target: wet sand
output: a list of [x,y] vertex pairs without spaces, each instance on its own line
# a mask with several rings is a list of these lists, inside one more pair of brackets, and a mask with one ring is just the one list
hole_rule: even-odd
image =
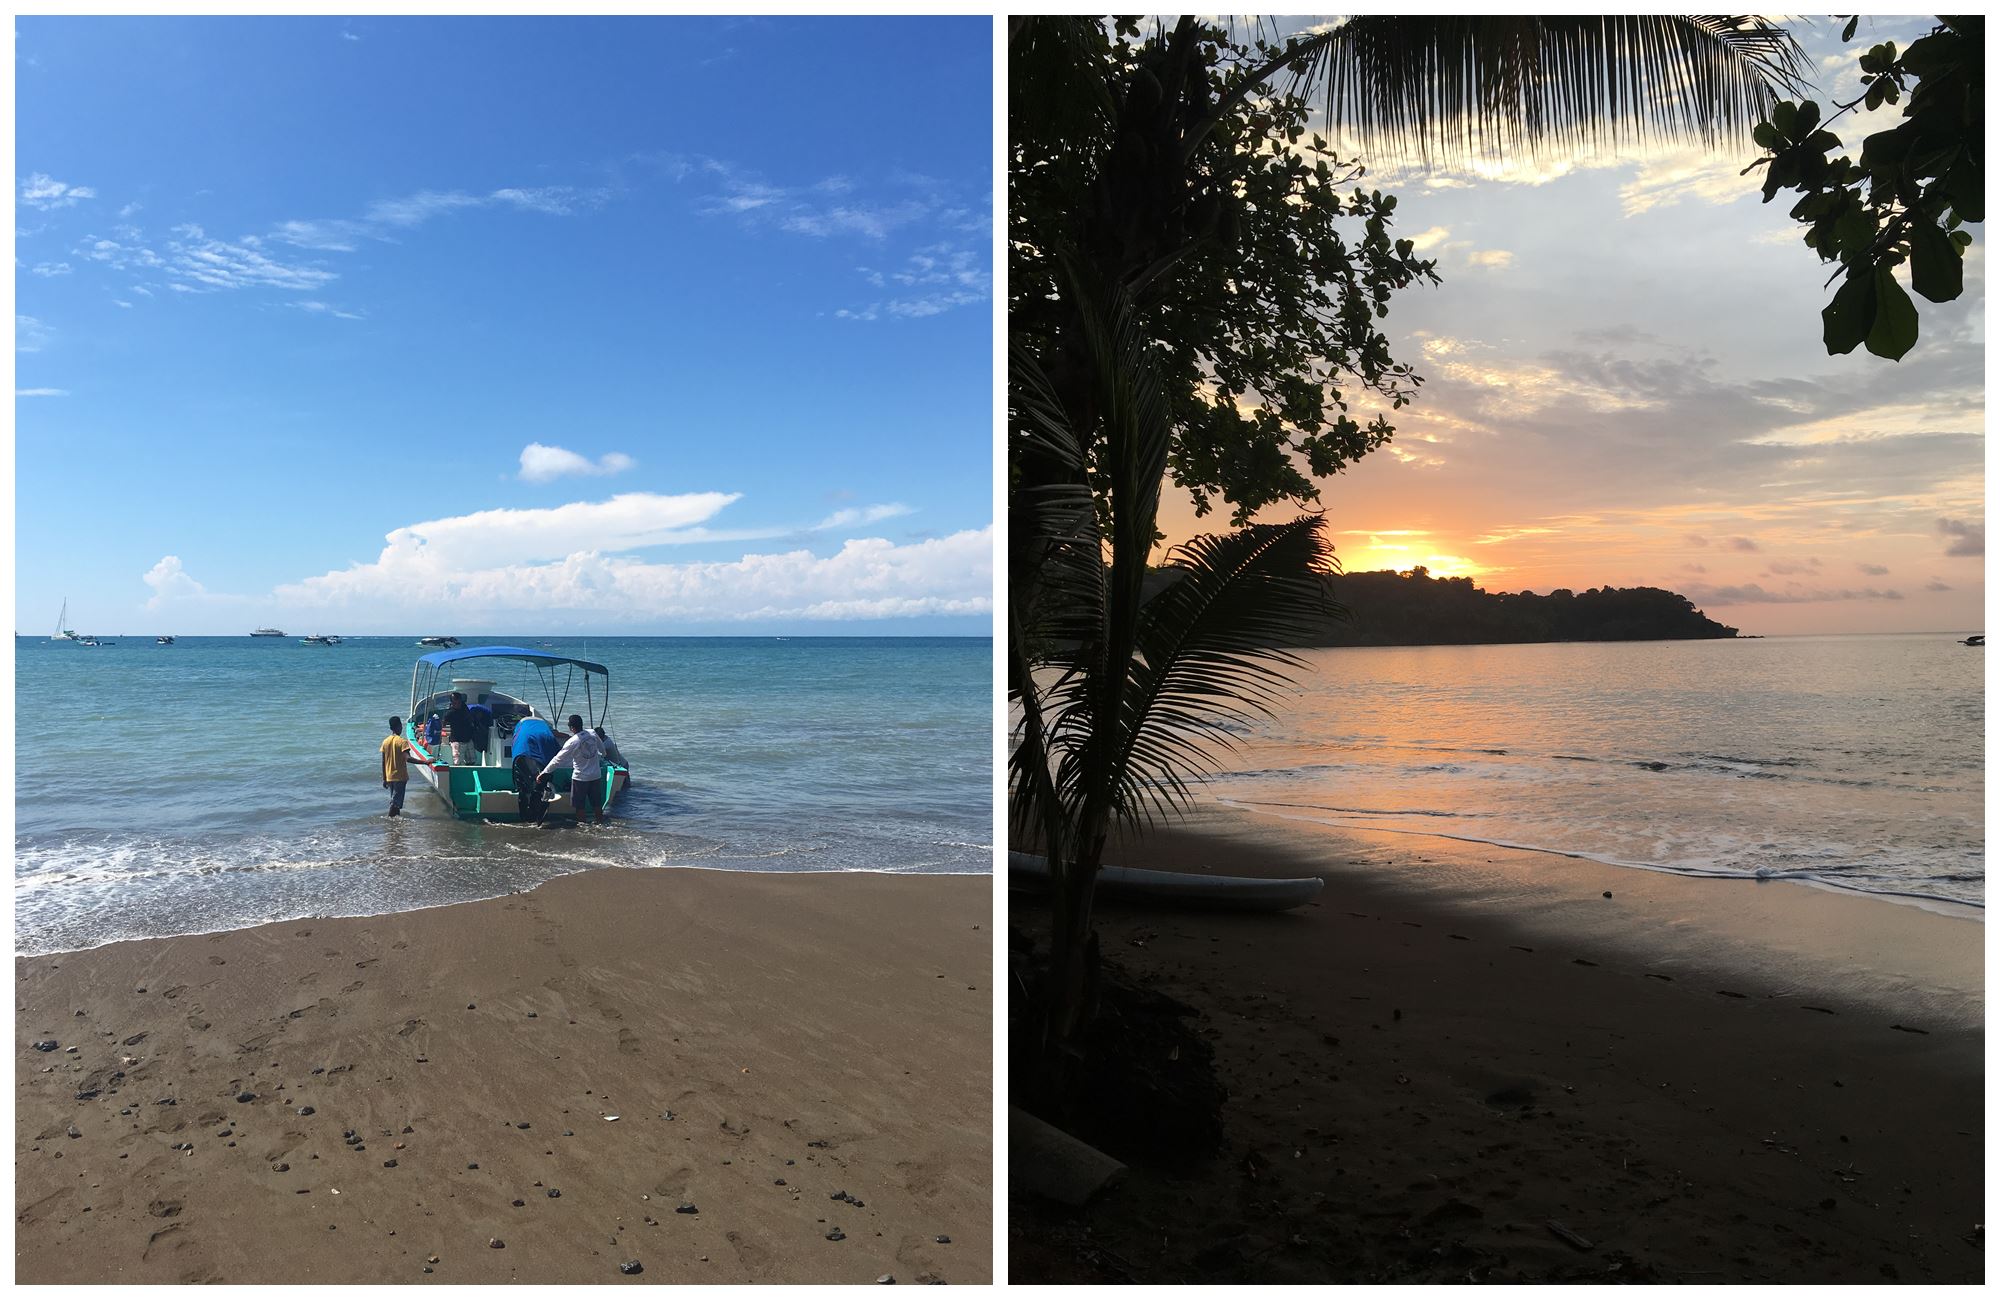
[[16,1280],[20,1282],[762,1282],[989,1281],[992,1270],[990,878],[602,870],[558,879],[527,894],[387,917],[306,921],[17,960]]
[[[1983,923],[1792,884],[1698,881],[1431,838],[1343,831],[1216,810],[1106,857],[1123,865],[1326,878],[1318,903],[1287,915],[1229,915],[1106,904],[1099,915],[1104,955],[1142,983],[1192,1005],[1228,1092],[1225,1150],[1190,1170],[1135,1167],[1126,1181],[1079,1214],[1017,1196],[1010,1204],[1010,1267],[1016,1280],[1356,1281],[1977,1282],[1983,1278]],[[1013,924],[1035,930],[1046,912],[1015,894]]]

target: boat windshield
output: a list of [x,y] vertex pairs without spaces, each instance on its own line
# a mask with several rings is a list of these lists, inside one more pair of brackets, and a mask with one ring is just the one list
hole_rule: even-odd
[[[571,713],[582,714],[588,727],[605,726],[609,700],[609,669],[598,663],[515,647],[489,646],[441,651],[419,657],[412,678],[410,717],[414,724],[426,700],[449,688],[452,680],[479,674],[497,676],[503,665],[513,666],[507,683],[495,679],[494,684],[525,702],[547,709],[543,716],[552,723],[559,723]],[[481,662],[462,667],[469,659]]]

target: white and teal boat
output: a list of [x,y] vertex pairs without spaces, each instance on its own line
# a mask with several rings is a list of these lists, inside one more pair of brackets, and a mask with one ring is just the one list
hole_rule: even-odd
[[[518,724],[531,717],[547,723],[559,738],[567,736],[566,718],[580,714],[588,727],[602,726],[608,713],[610,670],[601,664],[512,646],[477,646],[436,651],[418,658],[413,674],[406,731],[416,758],[412,765],[452,813],[459,818],[508,822],[520,820],[512,766],[511,739]],[[486,746],[474,764],[454,764],[449,743],[428,746],[424,739],[425,722],[434,714],[441,718],[449,710],[453,692],[463,693],[469,705],[485,705],[494,718]],[[546,816],[574,818],[570,794],[571,769],[565,767],[552,775],[552,800],[546,807]],[[627,767],[606,762],[606,808],[611,808],[630,782]],[[503,681],[520,693],[500,689]]]

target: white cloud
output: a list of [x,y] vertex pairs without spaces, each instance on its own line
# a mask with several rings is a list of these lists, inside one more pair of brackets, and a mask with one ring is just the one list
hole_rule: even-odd
[[1467,261],[1472,266],[1496,269],[1504,269],[1512,265],[1514,254],[1509,250],[1494,249],[1474,252],[1468,256]]
[[414,227],[438,215],[462,208],[480,205],[484,200],[476,196],[457,191],[437,191],[425,190],[402,198],[379,200],[369,207],[366,218],[370,221],[400,227]]
[[271,232],[270,237],[297,247],[322,251],[351,252],[358,246],[358,240],[367,234],[366,227],[356,222],[335,219],[312,221],[291,220],[283,222]]
[[72,273],[72,268],[67,262],[49,263],[37,263],[31,269],[31,273],[38,276],[49,278],[68,275]]
[[912,507],[898,503],[890,503],[858,508],[846,508],[835,512],[815,526],[818,530],[835,529],[857,524],[867,524],[915,513]]
[[33,388],[21,389],[17,388],[16,393],[17,398],[48,397],[64,397],[69,395],[69,391],[57,388]]
[[53,336],[53,330],[43,322],[32,316],[16,314],[16,352],[38,352]]
[[612,475],[631,469],[636,463],[632,457],[620,452],[608,452],[595,461],[562,447],[544,445],[537,442],[528,444],[520,454],[519,478],[531,482],[546,482],[569,475]]
[[501,568],[555,560],[587,552],[618,552],[671,543],[710,540],[716,536],[699,527],[739,497],[737,493],[706,492],[675,495],[625,493],[601,502],[579,502],[555,508],[497,509],[413,524],[390,532],[378,560],[298,583],[300,591],[364,589],[386,580],[448,589],[464,574],[484,566]]
[[1442,226],[1433,226],[1410,238],[1415,251],[1422,252],[1443,243],[1450,235],[1449,229]]
[[35,173],[21,183],[19,191],[20,202],[40,210],[70,207],[80,200],[96,198],[96,191],[90,187],[70,185],[54,179],[43,173]]
[[310,313],[330,315],[341,319],[356,320],[366,319],[364,314],[348,311],[319,300],[303,300],[292,302],[292,306]]
[[[382,560],[280,587],[275,595],[289,605],[349,609],[375,617],[400,609],[487,619],[511,611],[577,611],[634,624],[672,620],[684,622],[756,622],[783,618],[831,621],[991,613],[992,527],[900,546],[880,538],[849,539],[835,554],[821,557],[803,549],[708,563],[660,563],[602,553],[609,548],[586,526],[567,533],[582,546],[558,559],[536,562],[487,554],[482,546],[463,548],[459,564],[438,564],[394,543]],[[483,537],[516,535],[518,524],[479,524]],[[592,510],[580,503],[561,513]],[[535,512],[486,512],[516,516]]]
[[203,586],[184,571],[181,560],[177,556],[166,555],[141,578],[155,593],[145,602],[145,608],[158,609],[168,602],[200,598],[207,594]]

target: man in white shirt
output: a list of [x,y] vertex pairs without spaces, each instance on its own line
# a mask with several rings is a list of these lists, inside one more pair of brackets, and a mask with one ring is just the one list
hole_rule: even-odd
[[605,822],[605,785],[600,742],[593,732],[585,728],[581,716],[573,714],[567,719],[571,735],[544,768],[538,783],[547,787],[554,771],[566,765],[572,768],[571,794],[572,807],[580,827],[593,818],[599,826]]

